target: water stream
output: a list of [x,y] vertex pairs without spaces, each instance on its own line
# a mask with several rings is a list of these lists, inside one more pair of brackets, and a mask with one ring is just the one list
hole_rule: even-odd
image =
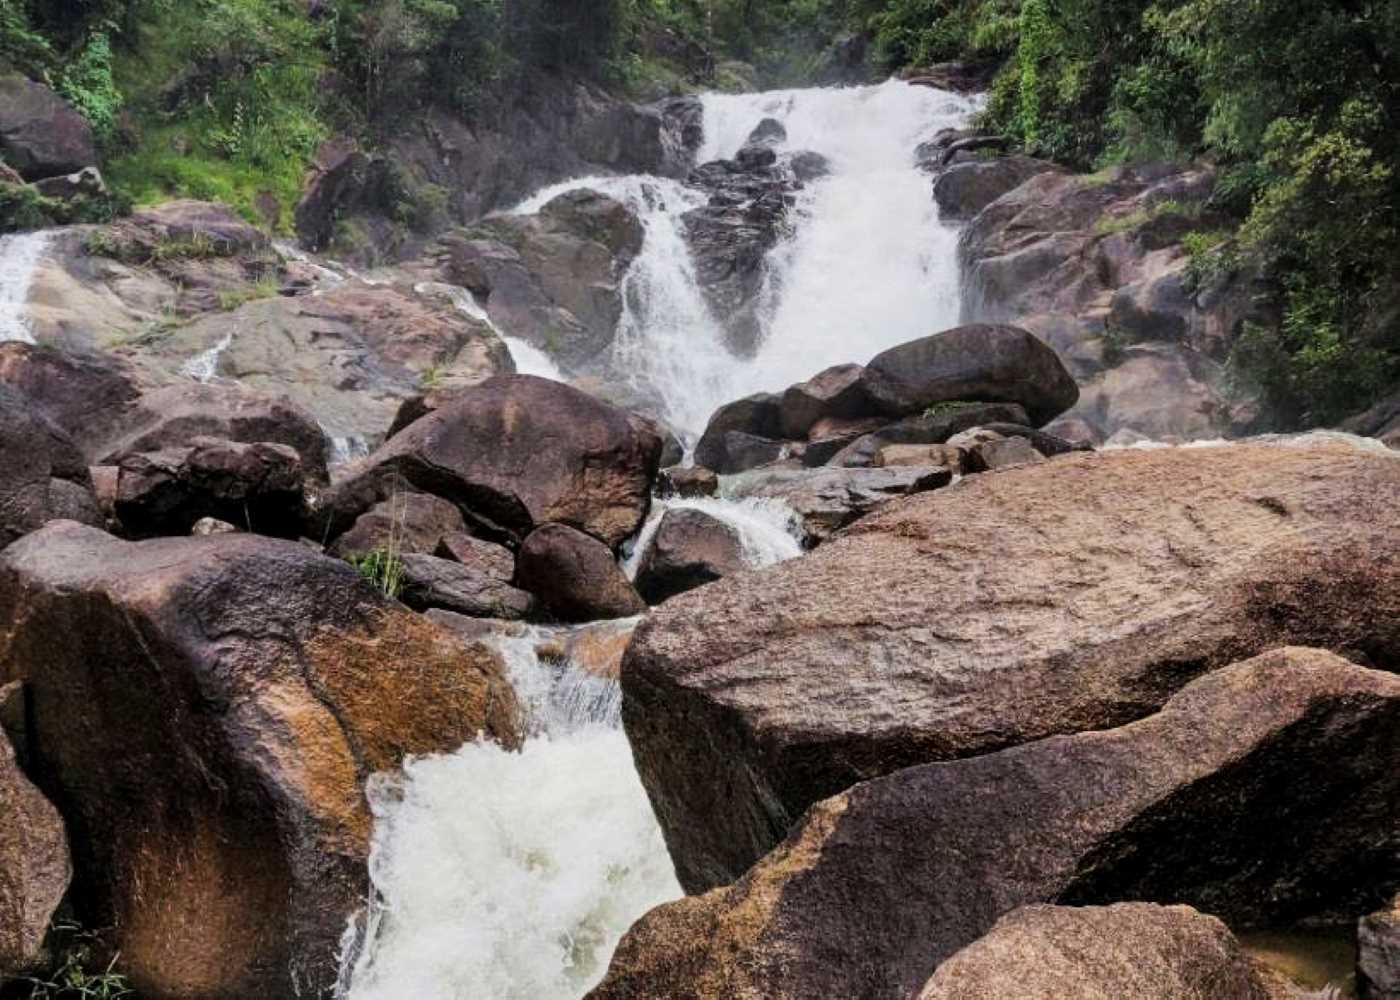
[[[496,640],[528,711],[528,738],[519,753],[474,743],[453,754],[411,761],[399,775],[377,777],[369,791],[377,820],[370,868],[375,893],[366,917],[348,934],[341,997],[351,1000],[576,1000],[601,978],[620,934],[649,907],[681,894],[619,721],[618,683],[540,662],[535,629],[517,635]],[[833,171],[800,192],[792,211],[791,235],[769,254],[761,310],[763,339],[754,358],[731,354],[702,294],[681,219],[707,196],[676,181],[647,177],[586,178],[542,190],[515,210],[532,213],[565,190],[586,186],[625,201],[645,228],[644,246],[623,280],[624,307],[609,367],[646,398],[656,400],[671,426],[692,443],[717,405],[749,392],[782,388],[833,364],[864,361],[888,347],[957,323],[956,232],[939,221],[927,178],[914,167],[914,148],[943,127],[963,123],[973,108],[968,99],[894,83],[871,87],[705,97],[705,159],[732,156],[763,117],[778,117],[788,129],[787,150],[821,152]],[[666,509],[697,508],[728,523],[740,538],[747,564],[762,566],[801,555],[792,513],[774,501],[711,499],[659,501],[624,565],[633,574]],[[547,354],[506,337],[519,369],[559,377]],[[452,297],[458,309],[490,322],[485,308],[459,288]]]
[[30,291],[37,268],[54,236],[52,229],[0,236],[0,342],[15,341],[32,344],[35,340],[28,314],[27,305]]

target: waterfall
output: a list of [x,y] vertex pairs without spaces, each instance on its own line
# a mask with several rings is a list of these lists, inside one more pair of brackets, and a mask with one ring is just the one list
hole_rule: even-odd
[[[514,632],[495,639],[525,711],[525,742],[517,752],[475,742],[452,754],[410,760],[400,774],[376,776],[368,789],[376,820],[370,864],[374,892],[366,915],[348,931],[342,966],[341,1000],[578,1000],[601,978],[621,933],[649,908],[681,893],[619,721],[618,682],[540,660],[541,629],[514,625]],[[750,391],[781,389],[832,364],[865,361],[883,349],[958,322],[956,234],[939,222],[927,178],[914,165],[914,148],[941,128],[962,124],[973,109],[971,100],[892,82],[882,86],[704,97],[705,159],[732,156],[763,117],[776,117],[788,128],[784,151],[814,151],[828,158],[833,172],[801,190],[791,211],[791,235],[769,254],[762,302],[762,341],[754,358],[732,355],[700,287],[685,236],[683,215],[706,204],[707,194],[676,181],[650,177],[588,177],[542,190],[514,210],[529,213],[570,188],[589,187],[629,204],[644,226],[644,244],[622,280],[623,311],[608,367],[611,378],[627,382],[692,443],[716,407]],[[748,564],[757,568],[801,555],[792,512],[777,501],[706,499],[658,501],[624,566],[633,575],[666,509],[701,509],[736,529]],[[562,377],[545,354],[506,337],[520,370]],[[458,308],[489,323],[486,312],[466,289],[449,291]]]
[[210,348],[191,358],[182,365],[180,373],[203,384],[208,384],[217,376],[219,360],[222,355],[232,344],[234,332],[230,331],[219,341]]
[[512,357],[517,373],[564,381],[565,377],[554,362],[542,351],[522,339],[504,334],[491,319],[488,313],[476,300],[473,294],[467,289],[447,284],[432,282],[424,282],[415,286],[415,292],[438,291],[447,297],[459,311],[485,324],[502,339]]
[[779,151],[817,151],[830,161],[831,175],[808,183],[791,210],[793,234],[770,253],[762,311],[763,338],[756,359],[732,355],[702,295],[684,235],[683,215],[706,202],[703,193],[673,181],[647,177],[588,177],[547,188],[516,207],[515,212],[536,213],[551,199],[574,188],[591,188],[624,202],[641,218],[645,231],[644,247],[623,281],[624,308],[609,367],[644,397],[657,399],[667,422],[689,443],[697,439],[712,412],[725,402],[757,391],[779,391],[832,365],[865,361],[890,347],[958,324],[960,307],[957,230],[940,222],[927,175],[916,167],[914,149],[942,128],[963,125],[976,107],[975,99],[893,81],[877,86],[703,96],[705,139],[699,160],[733,157],[757,123],[768,116],[783,122],[788,134]]
[[35,339],[28,315],[28,300],[35,273],[54,235],[50,229],[0,237],[0,342],[15,341],[33,344]]

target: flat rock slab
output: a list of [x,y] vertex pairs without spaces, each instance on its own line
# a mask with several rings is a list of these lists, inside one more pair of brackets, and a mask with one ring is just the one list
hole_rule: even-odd
[[942,963],[992,929],[999,918],[1022,906],[1040,901],[1080,907],[1131,900],[1185,903],[1238,927],[1278,926],[1369,911],[1400,884],[1400,676],[1355,666],[1328,652],[1290,647],[1214,672],[1184,688],[1158,713],[1119,728],[1054,737],[975,758],[916,766],[856,786],[811,808],[788,838],[733,885],[655,908],[628,931],[592,1000],[806,1000],[817,997],[903,1000],[918,994]]
[[683,885],[693,892],[729,883],[774,846],[810,805],[855,783],[918,763],[982,754],[1055,734],[1115,726],[1150,713],[1194,677],[1283,643],[1344,650],[1378,664],[1400,664],[1400,459],[1337,442],[1310,447],[1263,445],[1066,455],[1053,461],[971,477],[946,490],[894,502],[803,559],[718,581],[654,610],[630,647],[623,666],[624,722]]

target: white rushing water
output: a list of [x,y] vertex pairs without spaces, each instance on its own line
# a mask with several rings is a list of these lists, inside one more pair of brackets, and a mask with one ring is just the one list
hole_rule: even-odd
[[0,342],[15,341],[33,344],[35,340],[28,314],[28,300],[35,273],[54,235],[49,229],[0,237]]
[[430,282],[417,285],[416,291],[436,290],[447,296],[456,308],[465,314],[488,325],[505,343],[515,365],[517,373],[542,377],[562,382],[566,378],[558,367],[546,353],[522,339],[504,334],[469,290],[457,286]]
[[[402,773],[377,777],[369,789],[376,820],[370,867],[375,893],[363,925],[348,933],[340,997],[350,1000],[578,1000],[601,978],[621,933],[646,910],[681,893],[619,721],[618,683],[541,662],[535,650],[543,632],[529,628],[497,641],[528,716],[528,739],[516,753],[483,743],[407,763]],[[684,235],[683,215],[705,204],[706,195],[675,181],[648,177],[585,178],[543,190],[515,210],[532,213],[566,190],[588,186],[628,203],[644,224],[645,244],[623,280],[624,309],[610,366],[644,397],[657,400],[670,424],[692,443],[717,405],[752,391],[782,388],[833,364],[865,361],[883,349],[957,323],[956,233],[939,223],[926,176],[914,168],[913,149],[942,127],[961,124],[972,109],[968,101],[936,91],[893,83],[880,86],[705,98],[705,158],[731,157],[762,118],[777,117],[788,127],[787,151],[813,150],[827,157],[834,171],[798,194],[790,235],[770,256],[758,356],[744,359],[731,354],[701,291]],[[748,564],[757,568],[801,555],[794,515],[776,501],[709,499],[658,501],[624,566],[633,574],[666,509],[689,508],[712,514],[736,529]],[[519,370],[560,379],[560,371],[543,351],[506,336]],[[448,290],[458,308],[489,323],[486,311],[465,289]]]
[[927,176],[915,166],[914,149],[941,128],[964,124],[976,106],[972,99],[892,81],[878,86],[704,96],[705,139],[699,161],[732,157],[762,118],[782,120],[788,135],[779,152],[817,151],[829,160],[831,175],[808,183],[791,211],[792,235],[771,252],[761,315],[763,338],[756,358],[740,358],[731,353],[697,283],[696,270],[684,238],[683,214],[704,204],[704,194],[676,182],[649,177],[585,178],[546,188],[514,209],[534,213],[555,196],[580,186],[598,190],[627,203],[643,221],[646,237],[643,249],[624,280],[624,312],[615,343],[612,368],[629,379],[643,395],[658,398],[668,423],[692,443],[718,405],[752,392],[780,390],[837,363],[864,362],[886,348],[958,324],[960,304],[955,228],[941,224]]

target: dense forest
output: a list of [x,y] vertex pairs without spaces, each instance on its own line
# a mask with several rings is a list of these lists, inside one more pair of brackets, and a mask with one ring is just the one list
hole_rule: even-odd
[[308,158],[333,133],[373,137],[410,119],[404,110],[433,101],[468,116],[498,114],[524,75],[542,72],[580,75],[637,98],[703,87],[775,86],[821,80],[836,38],[859,38],[871,76],[948,60],[974,60],[997,69],[981,125],[1016,139],[1027,151],[1088,172],[1134,162],[1205,160],[1217,167],[1216,217],[1233,221],[1191,234],[1201,278],[1221,269],[1254,268],[1277,288],[1281,319],[1273,329],[1249,329],[1236,347],[1235,371],[1254,382],[1285,424],[1332,421],[1377,397],[1400,376],[1400,121],[1400,6],[1387,0],[945,0],[603,0],[583,5],[562,0],[0,0],[0,61],[53,84],[89,118],[106,146],[107,176],[122,203],[176,194],[223,200],[250,215],[254,192],[269,187],[294,202]]

